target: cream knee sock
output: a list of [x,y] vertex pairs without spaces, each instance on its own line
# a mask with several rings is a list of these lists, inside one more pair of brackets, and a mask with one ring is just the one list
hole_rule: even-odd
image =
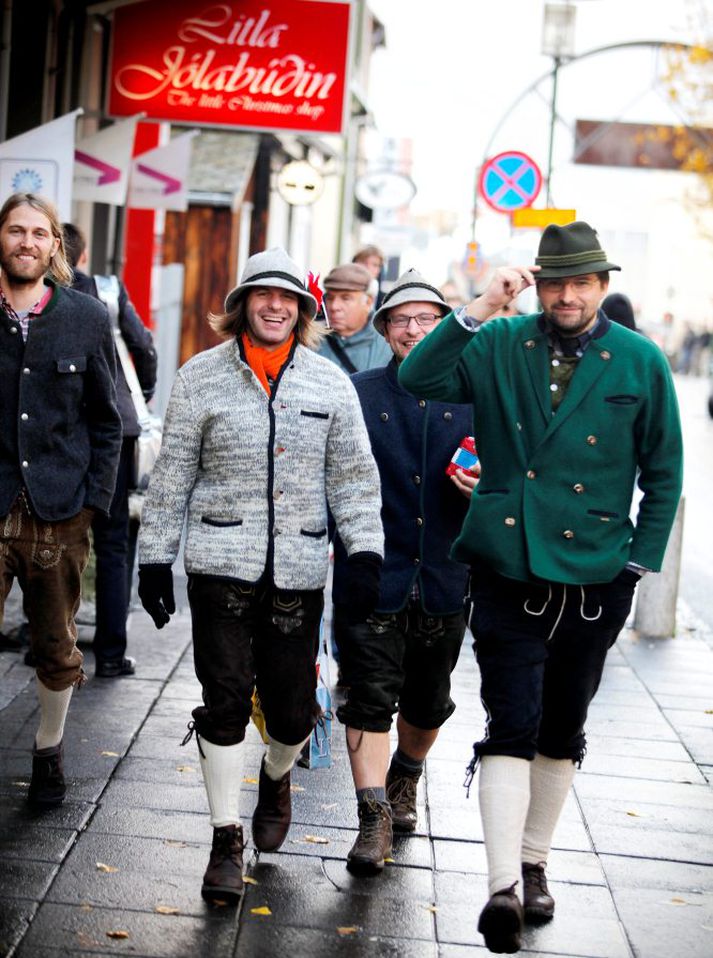
[[55,746],[60,743],[63,737],[64,726],[73,690],[73,685],[61,691],[54,691],[47,688],[41,681],[37,679],[38,696],[40,705],[40,723],[35,740],[37,750]]
[[521,882],[521,853],[523,830],[527,814],[530,792],[530,762],[525,759],[501,755],[488,755],[481,758],[479,774],[479,799],[488,868],[488,882],[490,895]]
[[575,764],[569,759],[560,760],[549,758],[538,753],[531,764],[530,773],[530,803],[525,826],[522,847],[522,861],[531,864],[546,863],[550,849],[552,838],[575,773]]
[[240,825],[239,800],[243,774],[244,743],[227,746],[219,746],[199,737],[199,757],[210,808],[210,824],[215,828],[233,824]]
[[273,781],[277,781],[290,771],[304,744],[309,737],[297,745],[286,745],[271,739],[265,754],[265,772]]

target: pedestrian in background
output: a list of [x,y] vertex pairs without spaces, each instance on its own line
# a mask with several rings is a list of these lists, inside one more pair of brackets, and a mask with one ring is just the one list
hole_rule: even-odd
[[[475,745],[471,771],[480,761],[479,794],[488,867],[490,897],[480,916],[479,928],[490,951],[512,953],[520,948],[523,919],[538,923],[552,918],[555,904],[544,876],[552,836],[578,764],[582,763],[586,748],[584,728],[588,707],[599,685],[607,652],[625,624],[640,575],[660,569],[681,490],[682,446],[677,400],[666,358],[652,342],[610,321],[599,308],[613,268],[589,224],[578,222],[562,227],[551,225],[544,231],[534,269],[499,268],[483,295],[442,322],[405,360],[398,375],[402,384],[416,395],[441,401],[472,402],[482,478],[472,498],[464,527],[453,549],[453,558],[471,564],[472,628],[481,676],[481,695],[488,717],[487,736]],[[535,281],[542,311],[529,316],[497,318],[502,307]],[[634,525],[629,518],[635,481],[643,493]]]
[[33,750],[32,775],[28,795],[31,804],[43,809],[61,804],[66,793],[63,765],[63,732],[73,688],[84,680],[74,617],[80,602],[81,576],[89,554],[89,528],[95,514],[109,515],[121,443],[121,421],[116,407],[114,346],[107,312],[103,305],[67,287],[73,276],[65,256],[62,230],[55,207],[42,197],[17,192],[0,209],[0,417],[0,564],[2,606],[16,577],[23,594],[23,608],[29,622],[30,647],[36,666],[40,719]]
[[334,267],[324,279],[324,301],[330,333],[321,340],[319,354],[329,359],[349,375],[358,372],[385,365],[391,357],[391,351],[381,336],[376,332],[370,320],[375,298],[370,290],[373,277],[365,266],[354,263]]
[[191,611],[195,665],[205,704],[195,709],[189,733],[195,730],[213,826],[213,845],[201,892],[207,900],[236,900],[241,896],[243,839],[239,813],[245,730],[251,715],[253,690],[258,693],[270,741],[260,767],[258,800],[252,819],[253,842],[259,851],[274,851],[283,844],[291,821],[290,770],[321,714],[316,701],[316,660],[328,563],[327,500],[348,554],[349,616],[362,622],[377,602],[383,551],[379,480],[355,389],[341,371],[314,352],[321,330],[314,320],[318,302],[304,287],[301,270],[283,249],[276,248],[249,257],[239,285],[227,296],[224,313],[210,318],[212,327],[227,341],[192,358],[178,371],[165,419],[162,448],[149,483],[139,540],[139,596],[159,629],[175,610],[171,567],[176,558],[186,516],[187,532],[184,555]]
[[372,282],[369,290],[374,300],[373,310],[379,308],[383,299],[383,294],[381,290],[381,283],[385,262],[385,258],[383,253],[380,248],[372,244],[369,244],[359,249],[352,258],[352,262],[362,265],[369,271],[372,277]]
[[[341,667],[348,689],[346,702],[337,709],[337,717],[346,727],[346,739],[358,806],[359,832],[347,859],[347,867],[355,874],[372,875],[381,871],[392,850],[392,831],[413,832],[417,825],[417,788],[428,753],[455,706],[450,696],[450,676],[457,662],[465,628],[463,611],[468,567],[449,558],[448,552],[461,527],[476,478],[461,471],[449,477],[446,470],[463,437],[472,434],[472,407],[416,399],[398,383],[397,368],[418,341],[431,334],[450,309],[439,291],[412,269],[399,278],[375,316],[374,325],[394,355],[387,366],[353,376],[381,479],[385,553],[379,599],[373,614],[363,623],[348,624],[340,635]],[[341,610],[349,606],[348,560],[338,539],[335,544],[334,603]],[[397,712],[398,745],[389,765],[389,731]]]
[[637,326],[631,301],[625,294],[619,293],[611,293],[604,298],[601,305],[603,311],[609,319],[620,324],[633,331],[637,331]]
[[[135,446],[140,429],[136,411],[121,364],[117,360],[117,405],[121,417],[123,438],[114,494],[108,516],[97,514],[92,521],[93,545],[96,561],[95,597],[96,613],[93,649],[95,656],[95,675],[103,679],[131,675],[135,673],[135,658],[126,655],[127,639],[127,620],[135,555],[135,540],[130,543],[129,508],[128,504],[134,468]],[[124,283],[118,280],[116,301],[108,304],[116,313],[116,324],[131,357],[145,400],[151,400],[156,383],[157,359],[151,334],[142,322],[130,300]],[[100,300],[96,279],[84,271],[88,263],[87,243],[83,231],[71,222],[62,225],[67,259],[73,271],[73,288]]]

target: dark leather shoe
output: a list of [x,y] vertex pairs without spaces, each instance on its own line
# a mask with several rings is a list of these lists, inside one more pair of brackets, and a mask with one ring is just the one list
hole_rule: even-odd
[[265,772],[265,759],[263,758],[260,769],[258,800],[252,819],[252,832],[254,844],[259,851],[275,851],[283,844],[291,823],[291,806],[290,771],[277,781],[273,781]]
[[126,656],[119,660],[101,660],[97,661],[95,669],[95,677],[110,678],[132,675],[135,674],[135,670],[136,660],[132,657]]
[[61,805],[65,797],[66,791],[66,785],[63,772],[63,745],[61,741],[57,746],[41,749],[33,749],[32,776],[28,793],[28,801],[34,807],[40,809],[47,809]]
[[526,922],[533,924],[542,924],[551,920],[554,914],[555,902],[549,891],[546,878],[544,864],[534,864],[522,863],[524,914]]
[[230,825],[214,829],[212,848],[201,891],[202,897],[208,902],[223,901],[236,903],[243,894],[244,888],[242,872],[244,843],[242,827],[237,825]]
[[391,855],[393,837],[391,811],[388,805],[377,801],[367,793],[367,799],[358,803],[359,832],[356,840],[347,857],[347,869],[355,875],[375,875],[383,870],[386,858]]
[[478,924],[478,930],[484,937],[486,946],[492,953],[514,953],[520,950],[524,917],[523,908],[515,892],[515,884],[492,895],[481,913]]
[[417,828],[417,788],[421,773],[410,773],[392,759],[386,778],[386,791],[387,799],[391,807],[393,827],[395,831],[411,833]]

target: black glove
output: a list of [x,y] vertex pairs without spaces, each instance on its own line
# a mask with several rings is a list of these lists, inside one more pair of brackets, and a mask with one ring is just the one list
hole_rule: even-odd
[[378,554],[367,552],[359,552],[348,557],[347,564],[347,593],[346,612],[348,623],[355,624],[365,622],[368,617],[374,610],[379,599],[381,570],[383,560]]
[[160,629],[169,622],[171,614],[175,613],[175,605],[171,564],[140,564],[138,594],[144,608],[152,618],[157,629]]

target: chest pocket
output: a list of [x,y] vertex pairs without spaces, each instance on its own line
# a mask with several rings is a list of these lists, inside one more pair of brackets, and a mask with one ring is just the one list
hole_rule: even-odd
[[57,372],[63,374],[68,374],[85,373],[87,365],[87,356],[72,357],[57,359]]
[[328,433],[331,422],[331,416],[329,411],[310,408],[302,408],[299,415],[299,440],[302,454],[312,461],[323,461]]

